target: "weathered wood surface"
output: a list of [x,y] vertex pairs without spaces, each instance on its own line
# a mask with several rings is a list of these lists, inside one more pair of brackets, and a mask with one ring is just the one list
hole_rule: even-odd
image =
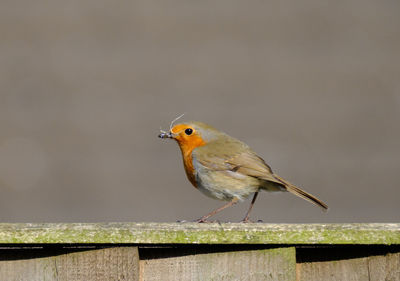
[[52,256],[39,257],[35,257],[35,254],[27,256],[16,251],[16,255],[0,255],[0,280],[9,281],[30,281],[34,280],[59,281],[68,281],[72,280],[77,281],[135,281],[139,280],[139,259],[137,247],[117,247],[75,252]]
[[191,255],[187,255],[175,257],[147,259],[140,261],[140,281],[146,281],[172,280],[181,281],[191,280],[194,281],[219,280],[264,281],[296,281],[296,257],[295,248],[281,248],[277,249],[215,253]]
[[[372,252],[369,245],[359,248],[352,246],[332,246],[328,248],[321,246],[316,246],[303,251],[302,248],[288,247],[253,250],[234,250],[231,245],[215,249],[216,246],[199,245],[189,248],[182,246],[154,247],[144,246],[145,252],[138,255],[138,250],[136,246],[107,248],[101,249],[83,249],[79,247],[41,247],[33,246],[27,247],[0,247],[0,280],[13,281],[44,280],[55,280],[59,281],[74,280],[82,281],[119,280],[139,280],[143,281],[162,280],[176,281],[193,280],[236,280],[250,281],[254,280],[317,281],[321,280],[330,281],[372,281],[400,281],[400,248],[396,246],[374,246]],[[376,251],[381,252],[390,251],[385,254],[376,254]],[[307,263],[303,260],[315,260]]]
[[355,280],[400,281],[400,224],[264,224],[218,223],[208,224],[186,223],[142,223],[36,224],[10,224],[2,223],[0,227],[0,280],[22,281],[29,280],[89,280],[140,280],[144,281],[159,280],[275,280],[300,281],[307,280],[346,281]]
[[0,244],[17,244],[21,243],[34,244],[63,243],[118,243],[175,244],[359,244],[380,244],[385,245],[400,244],[400,223],[382,224],[377,223],[367,224],[275,224],[253,223],[246,224],[240,223],[213,223],[207,224],[189,223],[91,223],[43,224],[21,223],[14,224],[0,223]]
[[358,258],[338,260],[332,260],[319,262],[303,263],[297,264],[297,281],[317,281],[321,280],[330,281],[394,281],[400,281],[400,253],[390,253],[386,255],[373,256]]

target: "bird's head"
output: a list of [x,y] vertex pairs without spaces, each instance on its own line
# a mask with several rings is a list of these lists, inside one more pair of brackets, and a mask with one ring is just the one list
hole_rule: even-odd
[[170,128],[170,132],[161,131],[159,138],[170,138],[176,140],[183,152],[186,151],[191,151],[197,147],[202,146],[215,139],[221,134],[223,134],[216,129],[204,123],[195,121],[177,124]]

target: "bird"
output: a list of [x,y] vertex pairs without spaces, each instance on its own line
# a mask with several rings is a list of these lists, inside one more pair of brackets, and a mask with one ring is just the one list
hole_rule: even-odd
[[196,220],[196,222],[202,223],[209,222],[208,219],[223,210],[253,195],[248,211],[241,222],[250,222],[250,214],[258,195],[261,190],[272,192],[289,192],[302,198],[320,207],[325,211],[329,208],[325,203],[313,195],[303,190],[274,173],[269,165],[245,143],[207,124],[197,121],[184,122],[174,125],[172,124],[181,116],[172,121],[168,132],[160,130],[159,138],[175,140],[179,145],[187,178],[194,187],[209,197],[229,202]]

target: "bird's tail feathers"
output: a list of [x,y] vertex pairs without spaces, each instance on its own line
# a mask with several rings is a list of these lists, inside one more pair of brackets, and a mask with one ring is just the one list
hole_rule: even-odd
[[287,191],[291,192],[291,193],[300,197],[320,207],[325,211],[329,210],[328,209],[328,206],[322,201],[313,195],[303,190],[288,182],[282,178],[275,174],[274,175],[274,176],[278,181],[284,185]]

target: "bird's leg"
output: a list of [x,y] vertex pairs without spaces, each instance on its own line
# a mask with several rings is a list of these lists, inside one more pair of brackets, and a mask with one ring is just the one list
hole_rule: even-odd
[[258,194],[258,192],[255,192],[249,208],[244,219],[240,222],[246,223],[249,222],[249,216],[255,202]]
[[208,214],[204,216],[197,220],[195,221],[201,223],[207,222],[207,219],[212,216],[216,214],[224,209],[229,207],[237,203],[238,202],[238,198],[234,198],[234,199],[226,204],[219,208],[214,210]]

